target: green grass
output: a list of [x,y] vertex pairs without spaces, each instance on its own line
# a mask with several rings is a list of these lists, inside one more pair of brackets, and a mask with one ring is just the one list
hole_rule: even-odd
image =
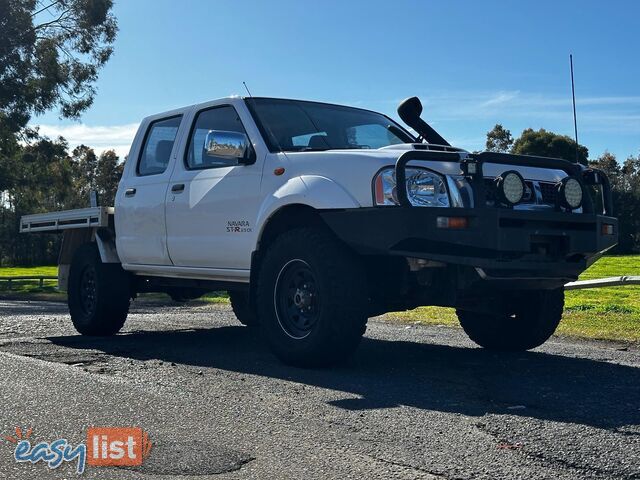
[[[12,287],[10,291],[8,288],[8,282],[0,279],[0,295],[7,296],[37,295],[38,298],[56,299],[58,297],[64,297],[64,295],[56,290],[57,280],[44,280],[44,288],[39,288],[39,280],[19,281],[12,281]],[[0,268],[0,277],[31,276],[57,276],[57,266],[42,266],[40,267],[4,267]]]
[[37,275],[48,276],[56,276],[58,270],[57,266],[42,266],[38,267],[0,267],[0,277],[13,276],[33,276]]
[[[588,338],[640,342],[640,287],[629,286],[570,291],[566,293],[565,312],[557,333],[561,335],[575,336]],[[633,256],[609,256],[603,258],[581,275],[580,279],[587,279],[626,275],[640,275],[640,255]],[[410,322],[454,326],[458,326],[457,318],[453,309],[436,307],[420,307],[411,311],[388,313],[385,318],[392,321]],[[7,282],[0,281],[0,296],[29,299],[65,299],[66,295],[55,290],[56,281],[47,281],[44,288],[40,289],[37,282],[15,282],[12,291],[7,291]],[[17,268],[0,268],[0,276],[57,275],[57,267],[47,267]],[[226,292],[215,292],[204,296],[201,300],[208,303],[228,303]],[[144,298],[163,300],[167,298],[164,294],[146,294]]]
[[[556,333],[563,335],[597,339],[618,340],[640,342],[640,286],[629,286],[627,287],[615,287],[568,291],[565,300],[565,313]],[[625,275],[640,275],[640,255],[632,256],[610,256],[602,258],[580,276],[580,280]],[[427,307],[420,307],[410,311],[390,313],[384,316],[388,319],[396,321],[453,326],[459,326],[458,321],[453,308]]]

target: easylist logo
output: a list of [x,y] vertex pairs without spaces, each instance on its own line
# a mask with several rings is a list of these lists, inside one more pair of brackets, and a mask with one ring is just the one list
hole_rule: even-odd
[[74,446],[64,438],[37,441],[32,437],[33,429],[29,428],[25,433],[21,428],[16,427],[15,436],[11,435],[4,436],[5,440],[15,445],[14,452],[14,458],[16,462],[34,464],[43,463],[50,469],[57,469],[64,463],[75,463],[77,474],[83,474],[86,466],[140,466],[149,455],[152,445],[147,433],[139,427],[90,427],[87,431],[86,443],[80,443]]
[[108,428],[90,427],[87,432],[87,464],[94,466],[134,466],[141,465],[144,459],[149,453],[151,446],[148,436],[141,428],[132,427],[130,428]]

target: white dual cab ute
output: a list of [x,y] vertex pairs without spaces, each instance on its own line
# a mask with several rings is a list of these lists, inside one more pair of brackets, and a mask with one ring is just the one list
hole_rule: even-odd
[[451,146],[421,118],[422,106],[415,96],[402,102],[397,111],[409,130],[382,114],[356,108],[299,100],[229,97],[144,118],[135,136],[113,206],[26,216],[21,219],[21,232],[64,232],[60,261],[59,288],[67,290],[72,322],[82,335],[113,335],[125,323],[131,299],[141,292],[165,292],[177,300],[189,300],[211,291],[228,290],[233,311],[243,325],[262,328],[273,353],[287,363],[306,366],[329,365],[344,359],[356,349],[370,316],[427,305],[454,307],[465,332],[480,346],[501,350],[524,350],[539,346],[552,335],[562,316],[565,283],[571,281],[617,242],[617,221],[612,215],[610,185],[604,173],[566,160],[485,152],[473,154]]

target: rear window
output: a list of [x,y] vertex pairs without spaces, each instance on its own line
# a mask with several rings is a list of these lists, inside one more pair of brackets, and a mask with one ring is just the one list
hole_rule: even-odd
[[182,116],[177,116],[169,118],[155,121],[151,123],[147,131],[142,151],[138,163],[137,171],[138,175],[143,176],[160,174],[164,173],[168,165]]

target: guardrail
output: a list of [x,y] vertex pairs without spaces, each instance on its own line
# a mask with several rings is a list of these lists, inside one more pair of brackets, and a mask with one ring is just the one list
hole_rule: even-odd
[[39,283],[39,287],[42,288],[44,287],[44,280],[57,280],[58,276],[16,276],[6,277],[0,276],[0,281],[8,281],[8,290],[11,290],[13,282],[26,281],[30,281],[37,280]]

